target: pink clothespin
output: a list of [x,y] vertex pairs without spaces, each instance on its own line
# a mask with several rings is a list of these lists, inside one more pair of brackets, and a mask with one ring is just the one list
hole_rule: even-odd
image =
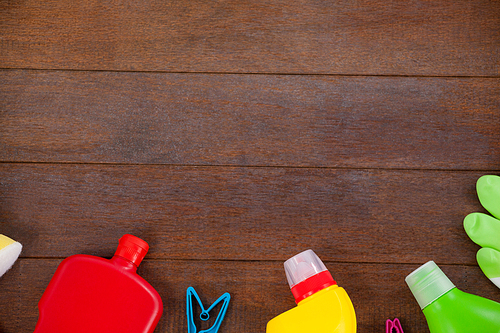
[[399,320],[398,318],[395,318],[392,322],[389,318],[386,322],[386,333],[404,333]]

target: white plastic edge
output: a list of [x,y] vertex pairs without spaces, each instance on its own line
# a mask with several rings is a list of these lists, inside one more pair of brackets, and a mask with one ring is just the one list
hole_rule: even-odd
[[12,266],[14,263],[18,258],[22,250],[22,245],[18,242],[16,242],[11,244],[0,250],[0,277],[6,273]]
[[497,278],[491,278],[490,281],[494,283],[499,289],[500,287],[500,277],[495,277]]

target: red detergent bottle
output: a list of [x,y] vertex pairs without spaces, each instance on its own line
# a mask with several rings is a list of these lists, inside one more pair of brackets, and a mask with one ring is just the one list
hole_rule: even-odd
[[132,235],[125,235],[120,238],[118,248],[111,260],[88,255],[74,255],[67,258],[60,264],[38,304],[39,308],[39,318],[34,333],[140,333],[153,332],[161,316],[163,309],[162,301],[158,293],[152,286],[136,273],[137,268],[149,249],[148,243]]

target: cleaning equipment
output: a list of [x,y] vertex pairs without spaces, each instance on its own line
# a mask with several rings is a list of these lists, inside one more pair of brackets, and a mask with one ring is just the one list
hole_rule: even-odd
[[356,318],[354,308],[348,295],[344,289],[338,286],[323,263],[312,250],[307,250],[284,262],[287,279],[298,306],[268,321],[266,333],[351,333],[356,332]]
[[393,321],[389,319],[386,322],[386,333],[404,333],[402,327],[398,318],[395,318]]
[[429,261],[408,275],[405,280],[421,308],[426,318],[431,333],[500,333],[500,303],[461,291],[456,287],[433,261]]
[[500,288],[500,192],[500,177],[492,175],[487,175],[479,178],[476,185],[478,197],[483,207],[494,216],[481,213],[473,213],[466,216],[464,220],[464,228],[471,240],[482,247],[477,253],[476,257],[479,265],[484,273],[496,286]]
[[[187,307],[186,309],[187,315],[188,333],[217,333],[223,320],[227,310],[230,300],[230,294],[226,292],[220,297],[207,309],[204,308],[202,303],[198,295],[193,287],[189,287],[187,290]],[[194,322],[194,309],[192,300],[193,296],[195,298],[201,310],[200,317],[201,321],[207,321],[210,317],[209,313],[220,303],[223,302],[222,306],[216,319],[213,325],[209,328],[205,330],[201,330],[198,332],[196,326]]]
[[0,277],[6,273],[13,265],[19,256],[22,250],[22,245],[18,242],[17,242],[10,238],[4,235],[0,234]]
[[146,242],[132,235],[125,235],[120,238],[118,248],[111,260],[87,255],[73,255],[62,261],[39,302],[39,319],[34,333],[148,333],[153,332],[161,316],[163,309],[162,301],[159,295],[153,287],[136,273],[137,269],[149,248]]

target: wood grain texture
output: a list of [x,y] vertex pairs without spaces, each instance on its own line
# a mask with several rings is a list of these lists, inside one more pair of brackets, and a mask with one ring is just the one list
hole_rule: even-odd
[[500,79],[473,79],[292,76],[168,74],[14,71],[0,71],[0,160],[7,161],[110,163],[137,163],[211,165],[306,166],[323,167],[499,170]]
[[39,1],[0,1],[0,63],[3,68],[22,68],[108,70],[264,73],[300,73],[394,75],[498,76],[500,68],[500,2],[482,0],[404,1],[371,0],[351,1],[303,0],[255,1],[247,2],[235,0],[215,1],[175,1],[153,0],[145,2],[129,1],[65,1],[61,0]]
[[[155,332],[186,333],[187,329],[185,315],[185,294],[187,287],[194,286],[205,305],[209,304],[226,291],[231,294],[231,302],[220,332],[235,333],[241,332],[252,333],[264,333],[267,322],[275,316],[295,306],[292,295],[287,285],[281,262],[201,261],[169,261],[147,260],[140,265],[139,273],[159,291],[164,303],[164,314]],[[355,306],[358,323],[358,332],[363,333],[384,331],[385,319],[399,317],[406,333],[423,333],[428,331],[425,319],[404,281],[405,276],[418,267],[417,265],[357,264],[335,263],[325,262],[335,279],[349,294]],[[3,333],[32,332],[38,317],[37,303],[61,260],[37,259],[22,259],[0,281],[0,290],[10,290],[16,296],[11,298],[0,297],[0,327]],[[477,266],[454,266],[440,265],[442,269],[461,290],[500,301],[500,294],[496,288],[482,273]],[[18,288],[12,289],[12,284],[19,284]],[[15,304],[7,303],[13,299],[17,300]]]
[[477,267],[475,255],[479,247],[469,240],[461,223],[468,213],[484,210],[476,197],[475,182],[484,173],[500,173],[500,1],[479,0],[351,1],[311,0],[129,1],[0,0],[0,231],[25,245],[20,259],[0,280],[0,333],[33,332],[38,315],[37,303],[62,258],[79,253],[111,258],[122,235],[129,232],[146,240],[152,247],[138,272],[158,290],[166,307],[156,332],[186,332],[185,295],[187,286],[194,286],[205,303],[212,302],[225,291],[232,293],[231,305],[220,332],[234,333],[264,333],[267,321],[295,305],[283,271],[283,261],[306,248],[314,249],[351,297],[356,310],[359,333],[383,332],[386,318],[400,317],[405,333],[429,333],[424,317],[403,279],[425,261],[435,260],[456,285],[464,291],[500,301],[500,294]]
[[79,253],[89,253],[104,257],[113,255],[118,240],[124,233],[131,233],[148,241],[151,246],[149,257],[159,259],[236,260],[283,260],[307,248],[319,250],[325,260],[348,262],[416,263],[433,259],[439,263],[475,265],[475,253],[479,248],[469,240],[461,224],[468,212],[483,211],[475,194],[475,181],[483,174],[475,172],[452,172],[262,168],[171,167],[159,166],[43,165],[17,164],[0,164],[0,191],[2,198],[0,209],[1,231],[29,246],[22,252],[25,257],[63,257]]

